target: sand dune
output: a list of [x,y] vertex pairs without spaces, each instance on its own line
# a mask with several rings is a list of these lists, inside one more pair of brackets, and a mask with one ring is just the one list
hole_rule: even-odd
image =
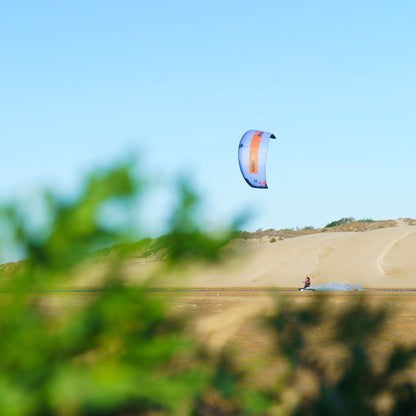
[[[363,232],[325,232],[272,242],[259,240],[241,249],[237,256],[223,264],[210,267],[202,266],[195,266],[189,270],[189,280],[179,280],[177,275],[166,276],[158,282],[158,286],[227,287],[274,287],[287,288],[300,287],[306,275],[311,277],[313,285],[334,282],[357,284],[364,288],[416,288],[416,226],[410,226],[399,222],[399,226]],[[133,272],[131,276],[132,280],[138,274]]]

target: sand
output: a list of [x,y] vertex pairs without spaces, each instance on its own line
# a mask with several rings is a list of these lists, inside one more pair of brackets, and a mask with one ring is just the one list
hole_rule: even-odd
[[[178,287],[223,288],[239,287],[248,288],[294,288],[301,287],[305,276],[310,276],[313,285],[335,282],[359,285],[363,288],[408,289],[416,289],[416,226],[410,226],[398,221],[399,226],[362,232],[324,232],[271,242],[269,238],[258,239],[237,248],[235,256],[215,266],[195,265],[187,269],[187,278],[183,279],[183,273],[171,273],[156,280],[154,285],[161,287]],[[131,283],[138,282],[151,271],[157,270],[157,264],[140,260],[129,265],[129,279]]]
[[[274,307],[274,296],[302,306],[322,295],[315,292],[279,291],[275,293],[267,288],[294,289],[301,286],[306,275],[310,276],[314,285],[334,282],[358,285],[365,289],[416,289],[416,226],[411,226],[399,221],[398,226],[361,232],[336,232],[328,231],[271,242],[270,237],[235,242],[235,255],[219,264],[187,266],[185,279],[183,269],[168,273],[162,263],[148,259],[137,259],[129,263],[125,269],[128,283],[132,285],[139,284],[150,275],[158,277],[151,281],[151,285],[165,289],[160,291],[149,291],[149,296],[162,297],[168,301],[175,312],[186,312],[193,317],[194,333],[208,348],[218,352],[229,345],[237,350],[236,360],[244,365],[254,358],[263,357],[268,349],[273,348],[273,340],[259,323],[257,317],[270,314]],[[328,322],[332,319],[332,310],[349,307],[358,301],[363,294],[370,305],[390,309],[390,315],[374,347],[374,353],[382,357],[390,352],[396,344],[408,346],[416,344],[415,326],[416,322],[416,292],[391,292],[370,291],[366,292],[332,292],[328,294],[330,302]],[[57,309],[85,303],[86,297],[96,294],[45,294],[45,305]],[[95,287],[106,268],[101,267],[87,273],[77,273],[78,281],[72,288]],[[268,382],[274,380],[275,362],[269,365],[270,373],[262,371],[257,375],[256,382]],[[318,345],[325,344],[329,331],[319,328],[315,340]],[[331,351],[321,348],[321,359],[342,353],[336,350]],[[168,288],[184,288],[184,291],[170,292]]]

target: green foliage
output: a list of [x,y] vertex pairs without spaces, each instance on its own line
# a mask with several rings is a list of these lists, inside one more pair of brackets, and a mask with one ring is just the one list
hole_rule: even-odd
[[[172,217],[172,234],[157,241],[156,247],[151,247],[152,240],[145,239],[133,244],[126,244],[130,230],[135,228],[129,212],[132,204],[142,194],[142,183],[136,179],[132,163],[94,173],[87,180],[82,193],[72,200],[63,200],[49,192],[45,197],[49,221],[34,233],[20,206],[10,205],[0,211],[2,224],[7,227],[16,244],[24,248],[27,260],[1,281],[0,324],[2,339],[0,346],[0,415],[101,415],[190,414],[195,402],[215,374],[215,368],[201,346],[194,341],[185,317],[170,315],[164,302],[153,297],[142,287],[133,288],[116,283],[124,280],[120,261],[133,255],[136,250],[149,254],[162,248],[166,251],[166,260],[175,264],[194,258],[209,260],[219,258],[218,252],[232,234],[227,232],[214,237],[199,230],[195,217],[196,196],[186,187],[180,187],[180,201]],[[111,254],[112,263],[107,267],[101,290],[80,305],[58,308],[48,305],[49,295],[36,289],[54,287],[58,284],[70,286],[81,264]],[[117,205],[121,220],[117,228],[108,224],[102,213],[109,205]],[[116,243],[115,247],[96,252],[97,248]]]
[[126,215],[128,206],[141,190],[141,185],[133,174],[133,163],[125,166],[117,166],[107,171],[99,171],[93,174],[87,179],[83,190],[78,197],[73,200],[64,200],[50,192],[45,194],[43,204],[47,209],[45,214],[49,220],[43,227],[34,231],[30,226],[30,217],[18,205],[10,205],[0,211],[1,219],[11,231],[16,244],[24,248],[24,252],[30,264],[24,282],[41,277],[44,284],[46,277],[53,279],[67,272],[84,260],[95,250],[105,245],[115,244],[125,237],[126,230],[121,227],[114,229],[103,220],[101,214],[102,210],[110,204],[119,204],[123,206]]
[[95,259],[107,259],[107,258],[120,260],[132,258],[146,258],[158,252],[159,247],[156,246],[156,239],[144,238],[137,242],[132,243],[118,244],[94,252],[91,257]]
[[200,353],[184,333],[181,321],[168,318],[164,304],[151,299],[140,289],[135,290],[121,287],[113,287],[111,291],[102,294],[80,311],[71,313],[63,319],[45,318],[37,304],[42,298],[34,295],[31,301],[10,295],[15,307],[5,304],[0,310],[0,325],[5,338],[0,348],[0,367],[2,375],[2,397],[0,401],[0,411],[1,415],[16,414],[28,415],[37,414],[117,414],[121,412],[135,412],[143,414],[153,409],[164,409],[169,412],[188,405],[191,399],[196,396],[207,381],[208,371],[203,368]]
[[[65,416],[108,415],[185,415],[205,416],[218,415],[333,415],[416,414],[416,390],[407,373],[416,355],[415,347],[394,347],[383,362],[372,361],[372,346],[388,318],[388,310],[369,308],[365,297],[357,296],[348,309],[340,312],[333,309],[325,297],[317,296],[302,304],[276,302],[276,308],[264,320],[275,339],[273,355],[268,358],[266,369],[275,362],[281,370],[273,385],[256,384],[234,358],[239,351],[209,353],[195,336],[191,317],[171,312],[163,298],[154,296],[145,286],[123,286],[123,260],[138,257],[147,257],[156,254],[165,260],[162,274],[174,267],[178,277],[191,261],[219,261],[224,247],[234,234],[228,231],[214,235],[205,233],[200,225],[197,196],[184,182],[179,185],[177,206],[173,210],[170,223],[172,232],[157,239],[143,239],[131,244],[132,232],[137,227],[131,220],[131,211],[143,191],[143,183],[135,177],[133,163],[97,172],[87,178],[85,187],[77,198],[64,200],[49,192],[45,197],[47,222],[34,230],[21,206],[11,204],[0,210],[0,225],[27,256],[27,260],[9,268],[11,272],[2,276],[0,299],[0,415],[15,416],[60,415]],[[98,291],[77,302],[66,294],[54,295],[40,290],[62,285],[70,287],[83,264],[105,259],[104,277]],[[329,324],[334,328],[326,343],[315,345],[315,333]],[[119,211],[117,227],[107,219],[105,213],[108,207]],[[387,395],[391,404],[388,411],[379,411],[379,401]],[[314,384],[313,394],[301,386],[304,375]],[[323,348],[331,358],[334,350],[342,352],[338,360],[323,360]]]
[[373,219],[365,218],[363,219],[357,220],[360,222],[368,223],[372,223],[375,222]]
[[344,217],[340,219],[332,222],[326,225],[325,228],[329,228],[337,226],[348,223],[355,221],[353,217]]
[[173,265],[179,264],[190,260],[207,261],[212,261],[219,260],[220,254],[220,250],[234,237],[234,233],[230,231],[223,232],[213,235],[203,233],[198,223],[198,199],[196,195],[184,181],[179,184],[179,201],[178,205],[174,211],[170,221],[171,225],[170,233],[159,240],[156,246],[158,250],[166,248],[167,260]]
[[272,237],[274,238],[271,238],[270,243],[273,243],[277,241],[276,238]]
[[[396,346],[381,363],[374,358],[374,342],[379,336],[389,316],[388,311],[384,308],[370,308],[366,297],[358,295],[346,310],[337,312],[324,295],[317,295],[313,302],[300,308],[292,304],[279,302],[273,315],[267,319],[267,324],[276,336],[276,352],[281,361],[286,362],[289,368],[284,375],[284,388],[267,390],[270,398],[269,406],[282,406],[282,390],[290,388],[297,392],[293,406],[287,414],[300,415],[350,415],[413,414],[416,410],[416,388],[407,371],[416,358],[416,347],[406,347]],[[316,345],[313,335],[317,329],[327,329],[330,323],[332,327],[331,336],[323,343]],[[390,407],[388,411],[381,407],[386,398]],[[305,389],[302,375],[306,376],[309,389]],[[339,356],[334,356],[334,351],[340,351]],[[328,359],[324,359],[326,351]]]

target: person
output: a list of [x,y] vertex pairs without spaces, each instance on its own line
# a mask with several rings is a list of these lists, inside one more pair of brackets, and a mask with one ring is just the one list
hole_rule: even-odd
[[304,282],[304,288],[306,288],[310,287],[311,283],[311,281],[309,277],[307,276]]

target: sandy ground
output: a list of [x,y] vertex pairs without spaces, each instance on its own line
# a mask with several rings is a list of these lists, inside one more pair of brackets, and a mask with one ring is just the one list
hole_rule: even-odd
[[[321,295],[327,298],[328,326],[315,328],[311,333],[312,351],[317,351],[317,359],[343,363],[343,349],[331,343],[331,326],[337,313],[359,303],[363,295],[366,304],[378,308],[388,308],[390,313],[379,335],[371,346],[371,358],[381,364],[397,344],[407,346],[416,345],[416,291],[374,291],[330,292],[325,295],[319,292],[300,292],[294,289],[301,286],[305,276],[310,275],[313,285],[335,282],[361,286],[366,289],[378,288],[391,289],[416,289],[416,227],[399,222],[397,227],[383,228],[362,232],[325,232],[270,242],[270,238],[258,239],[237,247],[236,255],[217,265],[194,265],[186,270],[186,278],[183,270],[168,273],[161,263],[145,260],[136,260],[127,265],[125,271],[129,284],[136,285],[151,276],[157,276],[150,282],[155,289],[149,290],[148,296],[165,298],[174,313],[186,312],[191,318],[193,334],[210,350],[218,352],[225,348],[231,352],[235,361],[244,368],[251,367],[250,381],[266,385],[274,382],[281,368],[281,359],[273,353],[276,340],[272,332],[260,324],[261,317],[270,316],[276,306],[276,298],[290,303],[291,307],[304,307]],[[44,296],[45,311],[52,314],[81,306],[98,295],[93,293],[49,293]],[[71,288],[95,287],[106,268],[102,266],[93,273],[79,273],[77,284]],[[416,365],[407,369],[411,379],[416,383]],[[302,387],[311,388],[315,385],[311,382],[302,382]]]
[[[378,351],[388,351],[393,342],[403,345],[416,345],[416,292],[386,292],[380,291],[358,292],[330,292],[326,294],[318,292],[280,291],[266,290],[232,289],[212,288],[208,290],[173,290],[149,291],[147,296],[155,298],[164,299],[175,313],[185,312],[191,316],[195,326],[195,332],[208,346],[214,350],[220,349],[230,342],[242,345],[249,356],[250,352],[260,352],[266,345],[271,343],[256,323],[250,321],[259,316],[266,316],[273,312],[278,302],[288,302],[295,307],[304,307],[316,301],[316,295],[326,299],[328,312],[348,308],[358,303],[363,296],[366,304],[374,308],[388,309],[390,313],[383,330],[377,346]],[[88,292],[44,293],[40,304],[49,314],[59,314],[69,310],[77,309],[95,299],[99,294]],[[1,299],[7,299],[7,294],[1,294]],[[321,337],[327,336],[322,332]]]
[[[179,293],[170,301],[175,309],[189,312],[197,318],[196,332],[200,334],[211,348],[218,349],[223,347],[227,343],[239,344],[248,355],[259,353],[268,346],[272,344],[272,340],[266,336],[265,332],[253,318],[260,316],[266,316],[276,310],[276,302],[288,302],[295,307],[304,307],[315,301],[317,294],[312,292],[288,292],[216,290],[203,292],[187,292]],[[332,292],[327,294],[318,294],[326,299],[328,313],[347,309],[360,302],[360,298],[364,295],[365,303],[372,308],[389,310],[389,315],[374,348],[378,352],[382,354],[389,351],[394,343],[407,346],[416,345],[416,334],[414,330],[416,323],[416,292]],[[328,335],[322,327],[322,332],[316,332],[316,340],[319,344]],[[156,293],[151,296],[161,296]]]
[[[273,293],[266,288],[294,289],[301,286],[306,275],[310,276],[314,285],[334,282],[360,285],[363,289],[416,289],[416,226],[408,225],[399,220],[396,227],[383,228],[362,232],[324,232],[271,242],[267,237],[238,245],[234,256],[219,264],[189,266],[186,271],[168,272],[163,268],[163,264],[147,259],[133,261],[126,266],[125,275],[130,284],[135,285],[152,276],[151,285],[156,288],[189,288],[186,292],[156,292],[148,295],[171,297],[172,308],[189,312],[195,316],[195,330],[209,347],[217,350],[229,344],[239,344],[248,355],[258,354],[271,344],[270,338],[263,334],[258,326],[249,324],[254,317],[268,313],[273,306]],[[394,342],[416,344],[416,292],[370,292],[365,292],[368,301],[376,306],[392,308],[392,316],[387,323],[378,347],[379,351],[388,351]],[[333,305],[347,307],[358,300],[361,292],[330,292],[329,296]],[[314,298],[317,292],[279,291],[279,295],[295,302],[305,303]],[[90,273],[88,279],[81,272],[76,287],[95,287],[100,271],[96,270],[97,276]]]
[[[326,294],[318,292],[303,292],[285,290],[300,287],[306,275],[311,276],[313,286],[332,282],[358,284],[365,289],[379,288],[390,289],[416,289],[416,227],[398,221],[398,226],[362,232],[324,232],[271,242],[269,237],[237,245],[236,255],[217,265],[194,265],[185,271],[167,272],[162,264],[148,259],[131,261],[126,267],[124,276],[131,285],[137,285],[152,276],[151,285],[158,290],[149,290],[148,296],[165,298],[174,313],[185,312],[192,318],[193,333],[207,348],[217,352],[224,348],[235,350],[234,359],[244,367],[257,360],[268,360],[275,341],[272,333],[259,324],[259,319],[273,312],[277,298],[301,307]],[[351,307],[364,296],[366,304],[379,308],[389,308],[390,314],[375,344],[371,346],[375,359],[386,357],[396,344],[408,346],[416,344],[416,291],[329,292],[325,296],[329,299],[328,322],[333,322],[333,312]],[[77,308],[94,299],[99,294],[90,292],[78,293],[44,293],[41,305],[47,314],[52,315]],[[329,329],[319,327],[312,335],[313,341],[318,347],[318,359],[343,359],[343,352],[327,342],[330,335]],[[71,284],[70,290],[97,287],[106,270],[104,264],[92,269],[77,271],[75,284]],[[259,364],[250,374],[255,383],[272,383],[279,369],[279,359],[272,359],[265,364]],[[416,383],[416,365],[408,369]],[[1,295],[7,299],[7,294]]]
[[[275,311],[277,302],[289,302],[292,308],[305,307],[315,301],[317,296],[324,296],[327,302],[326,310],[328,314],[327,326],[319,326],[312,334],[311,344],[318,347],[317,357],[322,360],[343,359],[343,352],[327,341],[331,335],[331,324],[336,313],[359,303],[362,296],[364,296],[365,304],[377,309],[389,309],[389,314],[379,335],[370,346],[371,356],[380,363],[391,352],[395,345],[409,346],[416,345],[416,292],[384,292],[380,291],[358,292],[333,292],[326,294],[311,292],[213,288],[209,290],[149,291],[148,296],[165,300],[170,306],[173,313],[187,313],[192,319],[193,333],[208,349],[217,352],[225,347],[233,352],[234,359],[244,367],[257,360],[266,360],[273,349],[275,339],[272,332],[260,324],[261,317],[268,316]],[[48,314],[55,314],[78,308],[99,296],[95,293],[68,293],[49,293],[44,295],[42,306]],[[266,364],[256,364],[252,372],[255,382],[268,383],[273,381],[280,364],[278,359],[272,359]],[[416,367],[411,367],[410,371],[416,382]]]
[[[188,269],[186,280],[182,274],[170,273],[155,281],[153,285],[161,287],[244,287],[259,288],[266,287],[295,288],[301,286],[306,275],[310,276],[313,285],[333,282],[346,283],[353,285],[358,284],[363,288],[386,288],[393,289],[416,288],[416,226],[410,226],[398,221],[398,226],[363,232],[325,232],[272,242],[268,239],[258,240],[240,248],[235,256],[219,265],[212,266],[200,265]],[[140,260],[129,265],[128,270],[129,281],[133,284],[157,269],[158,264]]]

